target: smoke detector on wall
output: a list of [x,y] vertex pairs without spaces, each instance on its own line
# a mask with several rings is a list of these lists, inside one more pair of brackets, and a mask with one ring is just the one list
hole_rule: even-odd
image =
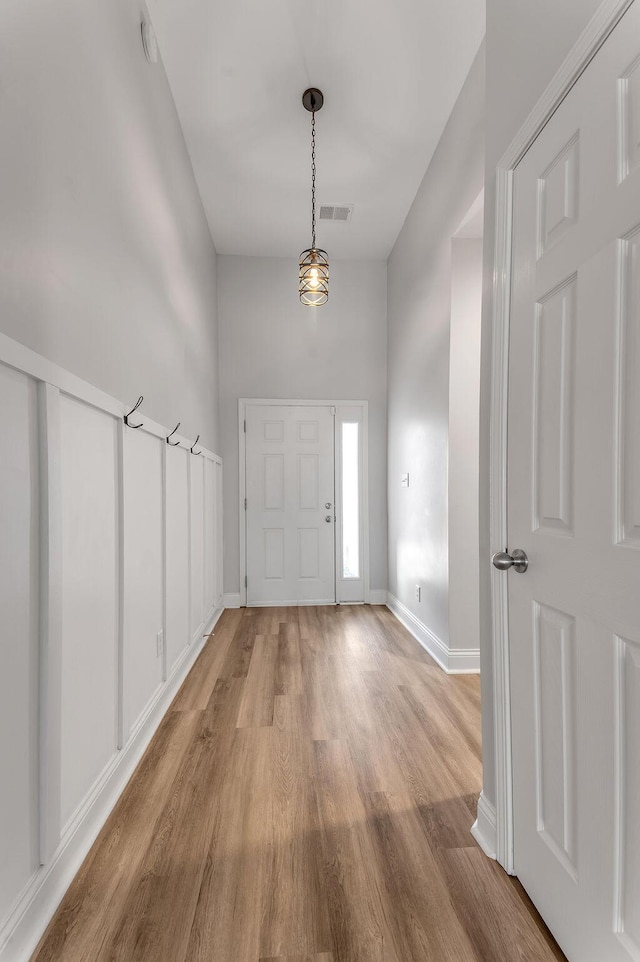
[[353,213],[354,205],[321,205],[319,220],[332,221],[345,223],[350,221]]

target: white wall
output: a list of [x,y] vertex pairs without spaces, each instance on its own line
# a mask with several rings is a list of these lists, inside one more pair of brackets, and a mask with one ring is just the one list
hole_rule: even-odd
[[0,334],[0,407],[11,414],[0,421],[0,526],[3,549],[0,553],[0,772],[0,961],[25,962],[200,648],[222,602],[221,517],[222,465],[208,449],[193,455],[183,435],[177,448],[165,444],[168,428],[146,419],[138,431],[123,425],[126,406]]
[[491,803],[495,803],[495,778],[493,740],[494,720],[492,682],[490,557],[492,550],[489,534],[489,436],[490,406],[495,226],[495,170],[497,164],[599,5],[599,0],[538,0],[534,3],[509,0],[487,0],[486,145],[485,222],[484,234],[480,425],[480,618],[481,631],[483,762],[484,794]]
[[315,309],[300,305],[297,290],[298,260],[233,256],[218,256],[221,425],[225,499],[224,540],[224,593],[239,592],[238,477],[238,397],[369,400],[369,483],[371,571],[371,589],[386,589],[387,526],[386,508],[386,263],[348,261],[331,263],[329,304]]
[[140,39],[143,0],[55,0],[5,0],[0,6],[0,294],[0,330],[115,396],[133,402],[143,393],[147,415],[172,426],[180,419],[187,435],[201,434],[203,443],[218,449],[215,254],[164,69],[146,62]]
[[[448,519],[449,384],[452,269],[452,238],[482,189],[483,178],[484,132],[484,47],[480,48],[388,263],[389,529],[389,592],[403,607],[409,619],[417,619],[447,650],[449,646],[449,542]],[[410,487],[401,487],[401,475],[409,472]],[[416,601],[415,585],[421,585],[421,602]]]
[[[111,807],[198,648],[221,598],[221,466],[208,452],[196,458],[184,448],[200,432],[203,446],[219,449],[216,257],[163,65],[146,62],[139,34],[144,0],[27,0],[5,0],[0,7],[0,403],[5,414],[0,431],[0,527],[3,549],[0,553],[0,751],[2,778],[0,805],[0,958],[20,962],[29,957],[33,945]],[[143,393],[142,430],[123,428],[122,413]],[[182,447],[168,448],[163,436],[181,420]],[[164,631],[164,650],[157,648],[157,632]]]
[[449,411],[448,519],[449,523],[449,648],[456,650],[479,650],[479,417],[482,280],[482,238],[456,238],[452,240]]

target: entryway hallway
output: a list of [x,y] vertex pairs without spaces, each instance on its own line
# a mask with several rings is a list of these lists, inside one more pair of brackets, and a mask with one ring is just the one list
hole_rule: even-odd
[[384,607],[253,608],[225,611],[54,917],[33,959],[39,962],[427,962],[541,962],[563,958],[520,885],[480,851],[470,834],[481,781],[479,678],[474,675],[447,676]]

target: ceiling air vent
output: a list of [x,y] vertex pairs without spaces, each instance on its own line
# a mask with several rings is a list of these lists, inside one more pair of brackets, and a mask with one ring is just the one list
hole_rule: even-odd
[[353,205],[321,205],[320,210],[320,220],[329,221],[346,222],[350,221],[353,211]]

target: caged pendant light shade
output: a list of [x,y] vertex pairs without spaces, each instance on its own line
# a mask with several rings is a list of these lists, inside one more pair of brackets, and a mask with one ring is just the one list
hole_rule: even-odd
[[311,146],[312,168],[312,242],[311,247],[301,253],[299,263],[299,292],[301,303],[307,306],[320,306],[328,302],[329,290],[329,263],[326,251],[316,247],[316,213],[315,196],[316,174],[315,149],[315,113],[322,108],[324,100],[322,92],[316,88],[310,88],[305,91],[302,99],[304,107],[312,114],[312,133]]

